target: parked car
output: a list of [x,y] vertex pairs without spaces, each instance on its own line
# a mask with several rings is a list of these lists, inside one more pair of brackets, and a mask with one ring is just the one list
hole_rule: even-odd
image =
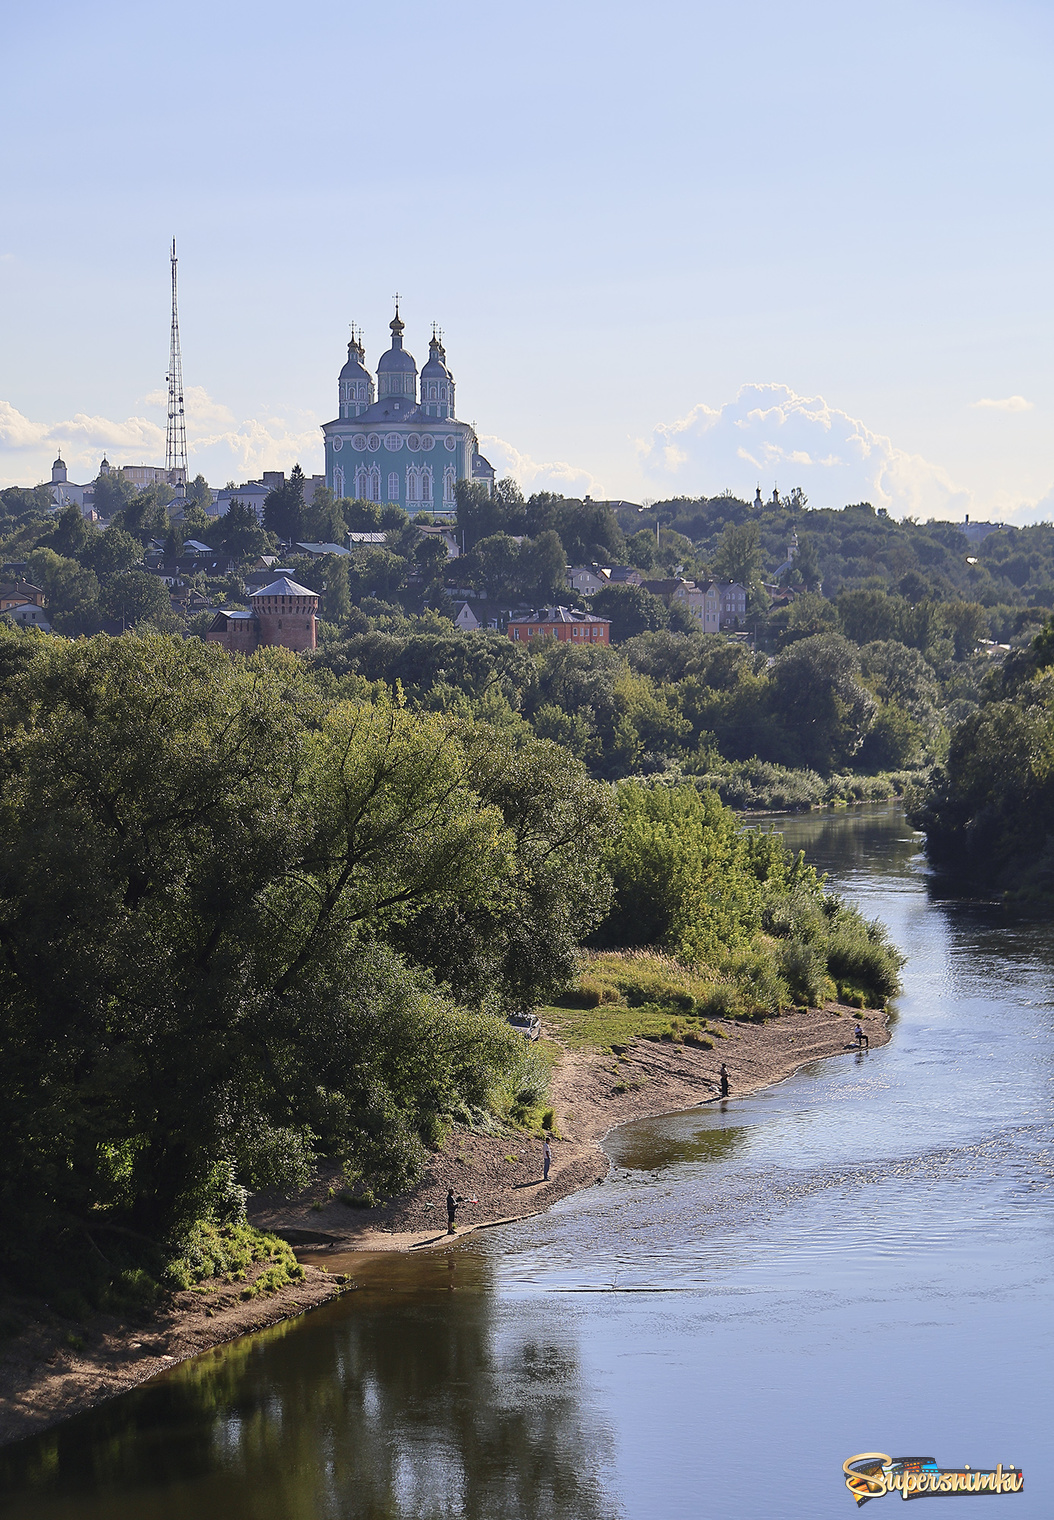
[[520,1011],[507,1015],[507,1021],[512,1028],[523,1034],[527,1040],[536,1040],[540,1037],[541,1029],[541,1022],[537,1015],[526,1011]]

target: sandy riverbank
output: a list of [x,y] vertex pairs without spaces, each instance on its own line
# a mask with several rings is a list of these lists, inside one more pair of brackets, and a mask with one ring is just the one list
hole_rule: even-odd
[[[822,1009],[786,1013],[761,1025],[713,1021],[726,1035],[712,1049],[635,1039],[618,1057],[611,1052],[567,1052],[554,1071],[552,1097],[557,1133],[549,1182],[541,1182],[541,1140],[520,1134],[490,1136],[455,1129],[414,1189],[381,1209],[353,1209],[328,1194],[341,1189],[339,1175],[325,1176],[296,1197],[258,1196],[250,1210],[252,1223],[294,1241],[306,1267],[306,1278],[267,1298],[241,1301],[240,1285],[174,1295],[162,1308],[136,1321],[101,1314],[80,1325],[39,1313],[28,1329],[0,1344],[0,1444],[47,1427],[150,1378],[181,1361],[254,1330],[292,1318],[343,1292],[343,1284],[324,1270],[330,1252],[418,1250],[447,1243],[445,1201],[448,1186],[465,1199],[458,1211],[458,1234],[535,1214],[568,1194],[603,1181],[609,1165],[599,1143],[609,1130],[630,1120],[680,1110],[714,1098],[718,1066],[723,1059],[731,1077],[733,1100],[790,1076],[802,1064],[852,1050],[856,1012],[830,1004]],[[889,1041],[883,1014],[859,1014],[873,1048]]]

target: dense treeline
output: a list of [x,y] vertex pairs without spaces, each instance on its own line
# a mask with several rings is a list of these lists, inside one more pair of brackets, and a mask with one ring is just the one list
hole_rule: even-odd
[[819,881],[774,838],[746,832],[706,787],[598,783],[566,746],[548,741],[498,703],[468,711],[462,704],[410,704],[397,673],[389,687],[272,649],[245,661],[198,642],[160,635],[68,641],[0,630],[0,815],[6,847],[0,870],[0,1117],[0,1268],[25,1286],[72,1268],[85,1295],[148,1290],[171,1265],[201,1228],[239,1220],[247,1188],[303,1182],[320,1154],[336,1157],[366,1197],[405,1187],[451,1122],[507,1122],[537,1095],[537,1072],[501,1013],[560,993],[576,979],[580,942],[660,946],[701,968],[723,1010],[748,1014],[837,991],[860,1002],[884,1000],[896,987],[897,959],[881,933],[825,894]]
[[[918,651],[889,639],[857,645],[833,630],[793,640],[771,661],[722,636],[659,630],[638,635],[618,648],[583,648],[555,641],[532,649],[492,633],[461,634],[436,618],[358,634],[323,645],[313,662],[342,680],[350,676],[400,690],[412,707],[478,714],[507,727],[526,722],[539,736],[555,740],[585,762],[595,776],[607,778],[678,770],[697,775],[719,773],[728,763],[758,760],[786,768],[807,768],[821,777],[849,769],[874,773],[922,766],[939,750],[943,737],[942,690],[935,667]],[[983,661],[956,670],[956,691],[972,690],[985,666]]]
[[946,761],[932,773],[928,786],[915,797],[911,818],[926,833],[928,853],[939,866],[964,872],[972,886],[1001,891],[1019,899],[1048,904],[1054,900],[1054,618],[1029,646],[1011,655],[1001,669],[991,674],[982,703],[952,731]]

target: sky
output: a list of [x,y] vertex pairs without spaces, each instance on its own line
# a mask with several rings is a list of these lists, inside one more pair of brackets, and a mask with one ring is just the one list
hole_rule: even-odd
[[393,293],[399,291],[408,347],[423,364],[433,320],[442,326],[461,419],[475,423],[484,453],[525,488],[633,500],[801,487],[814,507],[868,500],[898,516],[991,518],[1018,523],[1054,518],[1054,305],[1049,84],[1054,52],[1054,6],[1029,0],[820,3],[534,0],[532,4],[241,0],[1,2],[5,85],[0,95],[0,485],[44,481],[59,449],[74,481],[93,479],[104,451],[113,463],[163,463],[172,236],[177,238],[190,465],[217,486],[300,464],[309,475],[324,467],[320,424],[336,414],[336,385],[352,321],[362,327],[370,367],[388,345]]

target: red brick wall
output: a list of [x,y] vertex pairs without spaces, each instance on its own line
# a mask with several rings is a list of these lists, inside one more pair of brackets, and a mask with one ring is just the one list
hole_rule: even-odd
[[[509,622],[508,637],[518,642],[534,642],[541,639],[554,637],[561,641],[571,642],[576,645],[599,644],[609,644],[610,625],[606,622],[592,623],[587,622],[580,625],[560,623],[521,623]],[[577,626],[578,632],[572,632]],[[593,628],[598,630],[595,634]]]
[[[253,597],[252,602],[259,626],[259,641],[261,645],[285,647],[299,653],[314,650],[317,644],[317,597],[295,597],[259,598]],[[268,606],[264,611],[265,600]]]
[[255,625],[251,622],[239,620],[239,623],[229,624],[224,632],[210,632],[206,634],[206,642],[216,642],[228,652],[247,655],[253,653],[259,646]]

